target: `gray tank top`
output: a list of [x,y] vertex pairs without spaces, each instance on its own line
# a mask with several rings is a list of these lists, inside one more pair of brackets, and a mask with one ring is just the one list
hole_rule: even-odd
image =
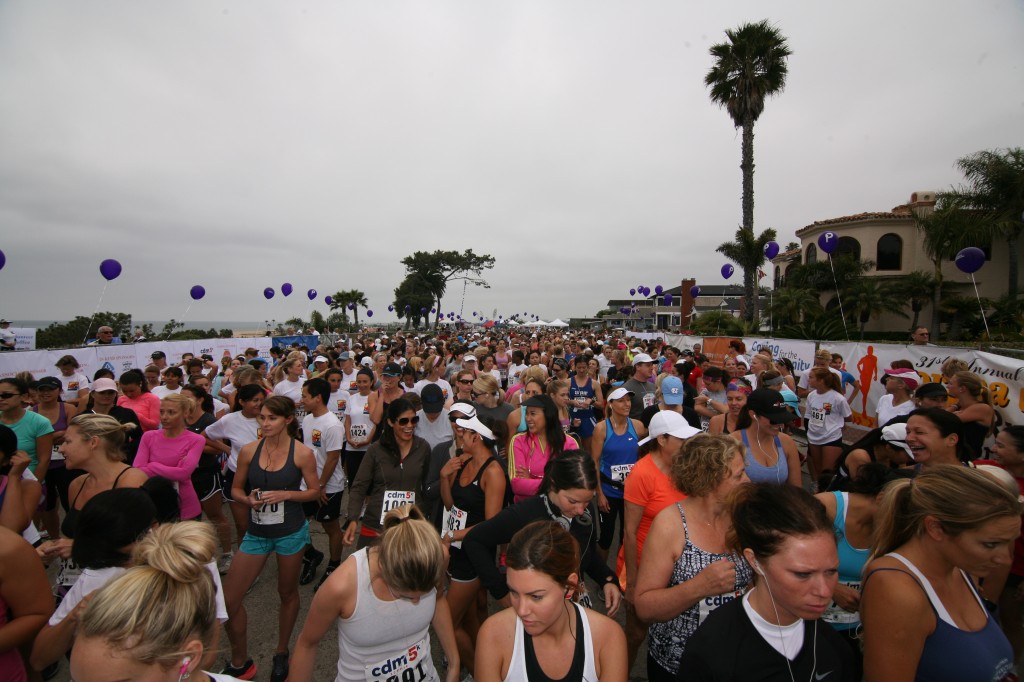
[[[291,501],[271,505],[266,503],[262,508],[254,508],[251,512],[248,533],[256,537],[279,538],[292,534],[302,528],[306,521],[300,502]],[[265,491],[277,490],[298,491],[303,478],[301,470],[294,464],[295,442],[292,438],[287,458],[281,469],[274,471],[267,471],[261,466],[260,456],[266,440],[259,441],[248,471],[248,481],[250,488]]]

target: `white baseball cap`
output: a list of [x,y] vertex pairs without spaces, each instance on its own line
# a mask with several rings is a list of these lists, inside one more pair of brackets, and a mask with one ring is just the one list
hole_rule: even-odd
[[702,432],[691,426],[682,415],[676,412],[665,410],[654,415],[649,426],[649,435],[639,442],[640,446],[662,435],[671,435],[685,440]]

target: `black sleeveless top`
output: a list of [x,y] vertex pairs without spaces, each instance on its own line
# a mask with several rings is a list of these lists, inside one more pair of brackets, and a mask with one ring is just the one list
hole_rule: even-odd
[[524,650],[524,660],[529,682],[558,682],[579,680],[583,679],[584,668],[586,656],[584,638],[584,632],[581,609],[573,608],[576,614],[576,632],[575,645],[572,663],[566,675],[558,681],[546,676],[537,660],[531,636],[524,631],[523,636]]
[[[60,526],[61,533],[66,537],[73,539],[74,533],[81,510],[75,506],[76,502],[84,488],[85,482],[92,474],[87,474],[83,479],[83,483],[75,497],[70,504],[65,517]],[[120,478],[133,467],[127,466],[116,476],[111,489],[117,489]]]
[[[247,533],[257,537],[272,538],[281,538],[296,532],[305,525],[306,519],[300,502],[288,500],[274,505],[266,504],[260,510],[252,509]],[[303,474],[294,462],[295,445],[296,441],[291,438],[287,458],[281,469],[273,471],[265,470],[260,463],[260,455],[266,441],[261,439],[258,443],[248,470],[248,482],[251,489],[259,489],[263,491],[298,491],[303,480]],[[279,518],[277,512],[280,504],[284,513]]]

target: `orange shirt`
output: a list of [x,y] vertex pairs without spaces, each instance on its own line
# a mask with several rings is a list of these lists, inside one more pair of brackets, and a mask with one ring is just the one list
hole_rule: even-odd
[[[650,454],[639,459],[625,480],[624,501],[643,507],[643,513],[637,531],[637,564],[639,565],[645,540],[655,516],[665,508],[686,498],[673,484],[667,475],[658,468]],[[617,572],[623,585],[625,585],[624,552],[620,549],[617,564]]]

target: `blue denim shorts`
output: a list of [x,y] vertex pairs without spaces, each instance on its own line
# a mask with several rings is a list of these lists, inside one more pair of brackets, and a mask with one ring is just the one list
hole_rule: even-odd
[[267,555],[271,553],[276,553],[280,556],[289,556],[303,551],[311,541],[308,524],[305,520],[302,527],[293,533],[279,538],[267,538],[253,535],[250,531],[246,533],[240,545],[240,551],[251,555]]

